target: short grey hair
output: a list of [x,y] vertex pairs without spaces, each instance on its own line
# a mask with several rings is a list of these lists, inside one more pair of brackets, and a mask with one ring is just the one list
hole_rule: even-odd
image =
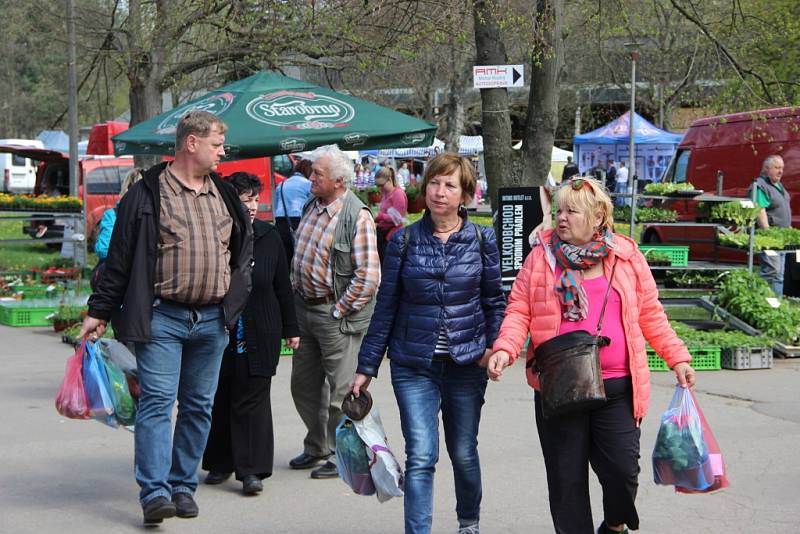
[[783,158],[779,155],[769,155],[763,162],[762,167],[762,171],[765,171],[779,161],[783,164]]
[[310,154],[310,158],[314,163],[320,158],[324,156],[328,156],[329,169],[334,179],[341,178],[347,188],[349,187],[354,177],[354,167],[353,163],[346,154],[335,145],[325,145],[317,148]]

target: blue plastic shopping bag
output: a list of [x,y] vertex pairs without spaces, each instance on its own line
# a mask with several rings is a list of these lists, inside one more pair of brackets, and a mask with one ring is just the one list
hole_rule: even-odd
[[359,435],[351,419],[344,417],[336,429],[336,456],[339,475],[353,490],[358,495],[373,495],[376,491],[370,471],[370,460],[367,453],[365,444]]
[[83,371],[84,386],[89,404],[90,416],[112,426],[117,426],[113,416],[114,412],[113,403],[105,367],[98,354],[93,342],[86,342],[85,349]]

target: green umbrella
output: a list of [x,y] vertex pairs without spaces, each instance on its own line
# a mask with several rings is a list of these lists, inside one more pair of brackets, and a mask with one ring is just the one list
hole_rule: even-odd
[[136,125],[130,129],[113,137],[115,153],[119,155],[148,154],[174,154],[175,128],[181,117],[189,111],[199,109],[208,111],[220,117],[228,126],[225,147],[228,159],[242,159],[310,150],[322,145],[337,144],[343,150],[351,150],[429,146],[433,142],[436,126],[426,122],[357,98],[271,72],[261,72],[213,91],[197,99]]

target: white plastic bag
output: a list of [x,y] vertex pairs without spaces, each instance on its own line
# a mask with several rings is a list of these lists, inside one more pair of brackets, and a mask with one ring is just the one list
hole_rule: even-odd
[[389,448],[388,442],[377,407],[373,405],[365,417],[360,421],[352,421],[359,436],[366,446],[372,479],[377,492],[376,496],[380,502],[384,502],[394,497],[403,497],[404,476],[401,466]]

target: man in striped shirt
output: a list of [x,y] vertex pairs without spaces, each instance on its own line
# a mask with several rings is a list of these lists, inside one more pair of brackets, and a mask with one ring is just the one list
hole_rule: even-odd
[[[225,126],[219,118],[205,111],[191,111],[177,125],[175,160],[151,167],[121,200],[104,270],[89,301],[89,311],[80,335],[102,335],[107,321],[111,318],[118,339],[135,344],[139,383],[141,391],[135,425],[135,473],[146,525],[153,525],[175,515],[186,518],[198,516],[199,509],[192,496],[197,486],[197,469],[207,441],[212,407],[223,350],[228,341],[228,330],[234,327],[249,295],[253,239],[250,221],[235,189],[213,172],[224,154]],[[177,398],[178,408],[174,432],[170,421]]]
[[[315,198],[306,205],[298,230],[292,269],[301,339],[292,359],[291,389],[296,408],[307,428],[303,453],[290,461],[290,467],[297,469],[311,468],[324,458],[329,460],[311,473],[311,478],[334,478],[338,473],[331,456],[335,448],[335,430],[342,417],[341,406],[356,368],[358,350],[374,308],[374,297],[380,282],[380,264],[378,256],[375,225],[370,211],[347,187],[354,174],[352,162],[335,145],[317,148],[312,155],[311,193]],[[327,380],[329,395],[323,389]]]

